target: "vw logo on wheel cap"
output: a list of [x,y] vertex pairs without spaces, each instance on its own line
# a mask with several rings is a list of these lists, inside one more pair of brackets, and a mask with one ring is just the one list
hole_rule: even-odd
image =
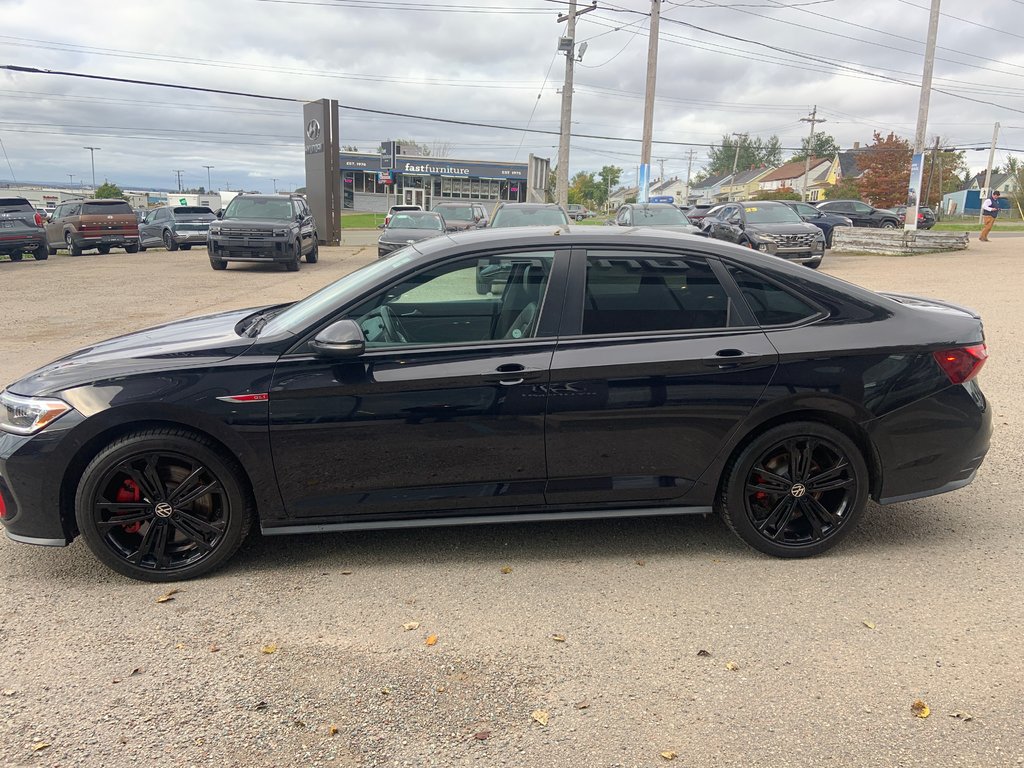
[[795,483],[791,488],[790,492],[793,497],[799,498],[805,495],[807,489],[805,485],[801,483]]
[[307,123],[306,130],[306,135],[309,140],[314,141],[319,138],[321,131],[321,125],[317,119],[312,119]]
[[173,512],[173,508],[168,502],[159,502],[154,509],[155,513],[158,517],[167,518],[171,516]]

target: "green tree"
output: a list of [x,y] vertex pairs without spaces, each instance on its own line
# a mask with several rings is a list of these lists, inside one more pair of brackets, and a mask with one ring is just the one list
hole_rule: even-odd
[[619,184],[624,169],[611,165],[606,165],[598,172],[598,178],[602,189],[598,191],[599,195],[597,202],[602,206],[607,202],[609,189],[615,189]]
[[752,140],[747,134],[736,136],[724,134],[721,144],[714,146],[709,150],[708,161],[704,171],[707,177],[731,173],[734,166],[739,170],[751,168],[779,166],[782,161],[782,151],[781,142],[778,136],[773,135],[767,139],[756,138]]
[[96,189],[95,198],[102,199],[121,199],[126,200],[128,199],[121,188],[115,184],[109,182],[105,182]]
[[910,169],[912,150],[908,141],[891,132],[884,138],[877,130],[874,134],[874,142],[858,158],[858,164],[863,172],[858,184],[861,196],[875,206],[884,208],[900,205],[906,202],[910,177]]
[[824,194],[825,200],[833,200],[837,199],[846,200],[860,200],[861,196],[859,186],[857,180],[845,178],[840,180],[838,184],[830,187],[826,187]]
[[1010,176],[1012,181],[1016,188],[1012,198],[1013,204],[1017,209],[1020,216],[1024,219],[1024,163],[1014,155],[1008,155],[1006,165],[1006,171]]
[[825,133],[815,133],[812,140],[810,136],[804,138],[801,142],[801,150],[795,154],[790,158],[790,162],[803,160],[807,157],[809,152],[812,157],[826,159],[830,159],[839,153],[840,149],[834,138],[830,135]]
[[594,172],[585,172],[581,171],[574,175],[571,180],[568,192],[568,199],[570,203],[596,207],[600,202],[600,196],[608,194],[601,183],[596,180]]
[[755,199],[762,200],[802,200],[801,195],[789,187],[782,187],[774,190],[760,191],[755,195]]

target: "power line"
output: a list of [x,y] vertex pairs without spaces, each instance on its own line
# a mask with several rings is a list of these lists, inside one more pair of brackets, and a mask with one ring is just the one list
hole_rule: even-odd
[[[943,12],[939,15],[991,31],[997,32],[1021,39],[1024,39],[1024,35],[1017,34],[1004,29],[989,26],[967,19]],[[930,10],[925,6],[921,6],[907,0],[897,0],[906,5],[923,10]]]
[[13,167],[9,158],[5,147],[2,138],[0,138],[0,148],[3,152],[4,157],[8,165],[11,175],[12,181],[17,182]]
[[524,8],[520,6],[498,6],[482,8],[478,5],[427,5],[419,3],[399,2],[382,2],[378,0],[254,0],[257,2],[290,5],[364,9],[369,10],[460,13],[479,14],[497,13],[523,15],[547,15],[551,13],[547,8]]

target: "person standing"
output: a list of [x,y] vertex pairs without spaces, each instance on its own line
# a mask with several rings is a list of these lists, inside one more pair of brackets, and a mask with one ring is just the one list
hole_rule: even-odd
[[999,204],[1000,192],[996,189],[984,201],[982,205],[982,215],[983,227],[979,237],[979,241],[988,242],[988,236],[994,224],[1000,209]]

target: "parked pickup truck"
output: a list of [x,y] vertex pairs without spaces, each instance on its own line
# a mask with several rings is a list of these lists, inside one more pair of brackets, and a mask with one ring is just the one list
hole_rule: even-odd
[[37,261],[48,259],[49,252],[46,246],[42,217],[27,199],[16,197],[0,197],[0,255],[7,255],[12,262],[21,261],[25,253],[33,255]]
[[55,254],[59,248],[66,248],[72,256],[78,256],[85,250],[94,249],[105,255],[114,247],[124,248],[127,253],[136,253],[139,249],[139,234],[137,217],[127,202],[121,200],[103,199],[68,200],[60,204],[45,227],[47,243],[50,254]]

